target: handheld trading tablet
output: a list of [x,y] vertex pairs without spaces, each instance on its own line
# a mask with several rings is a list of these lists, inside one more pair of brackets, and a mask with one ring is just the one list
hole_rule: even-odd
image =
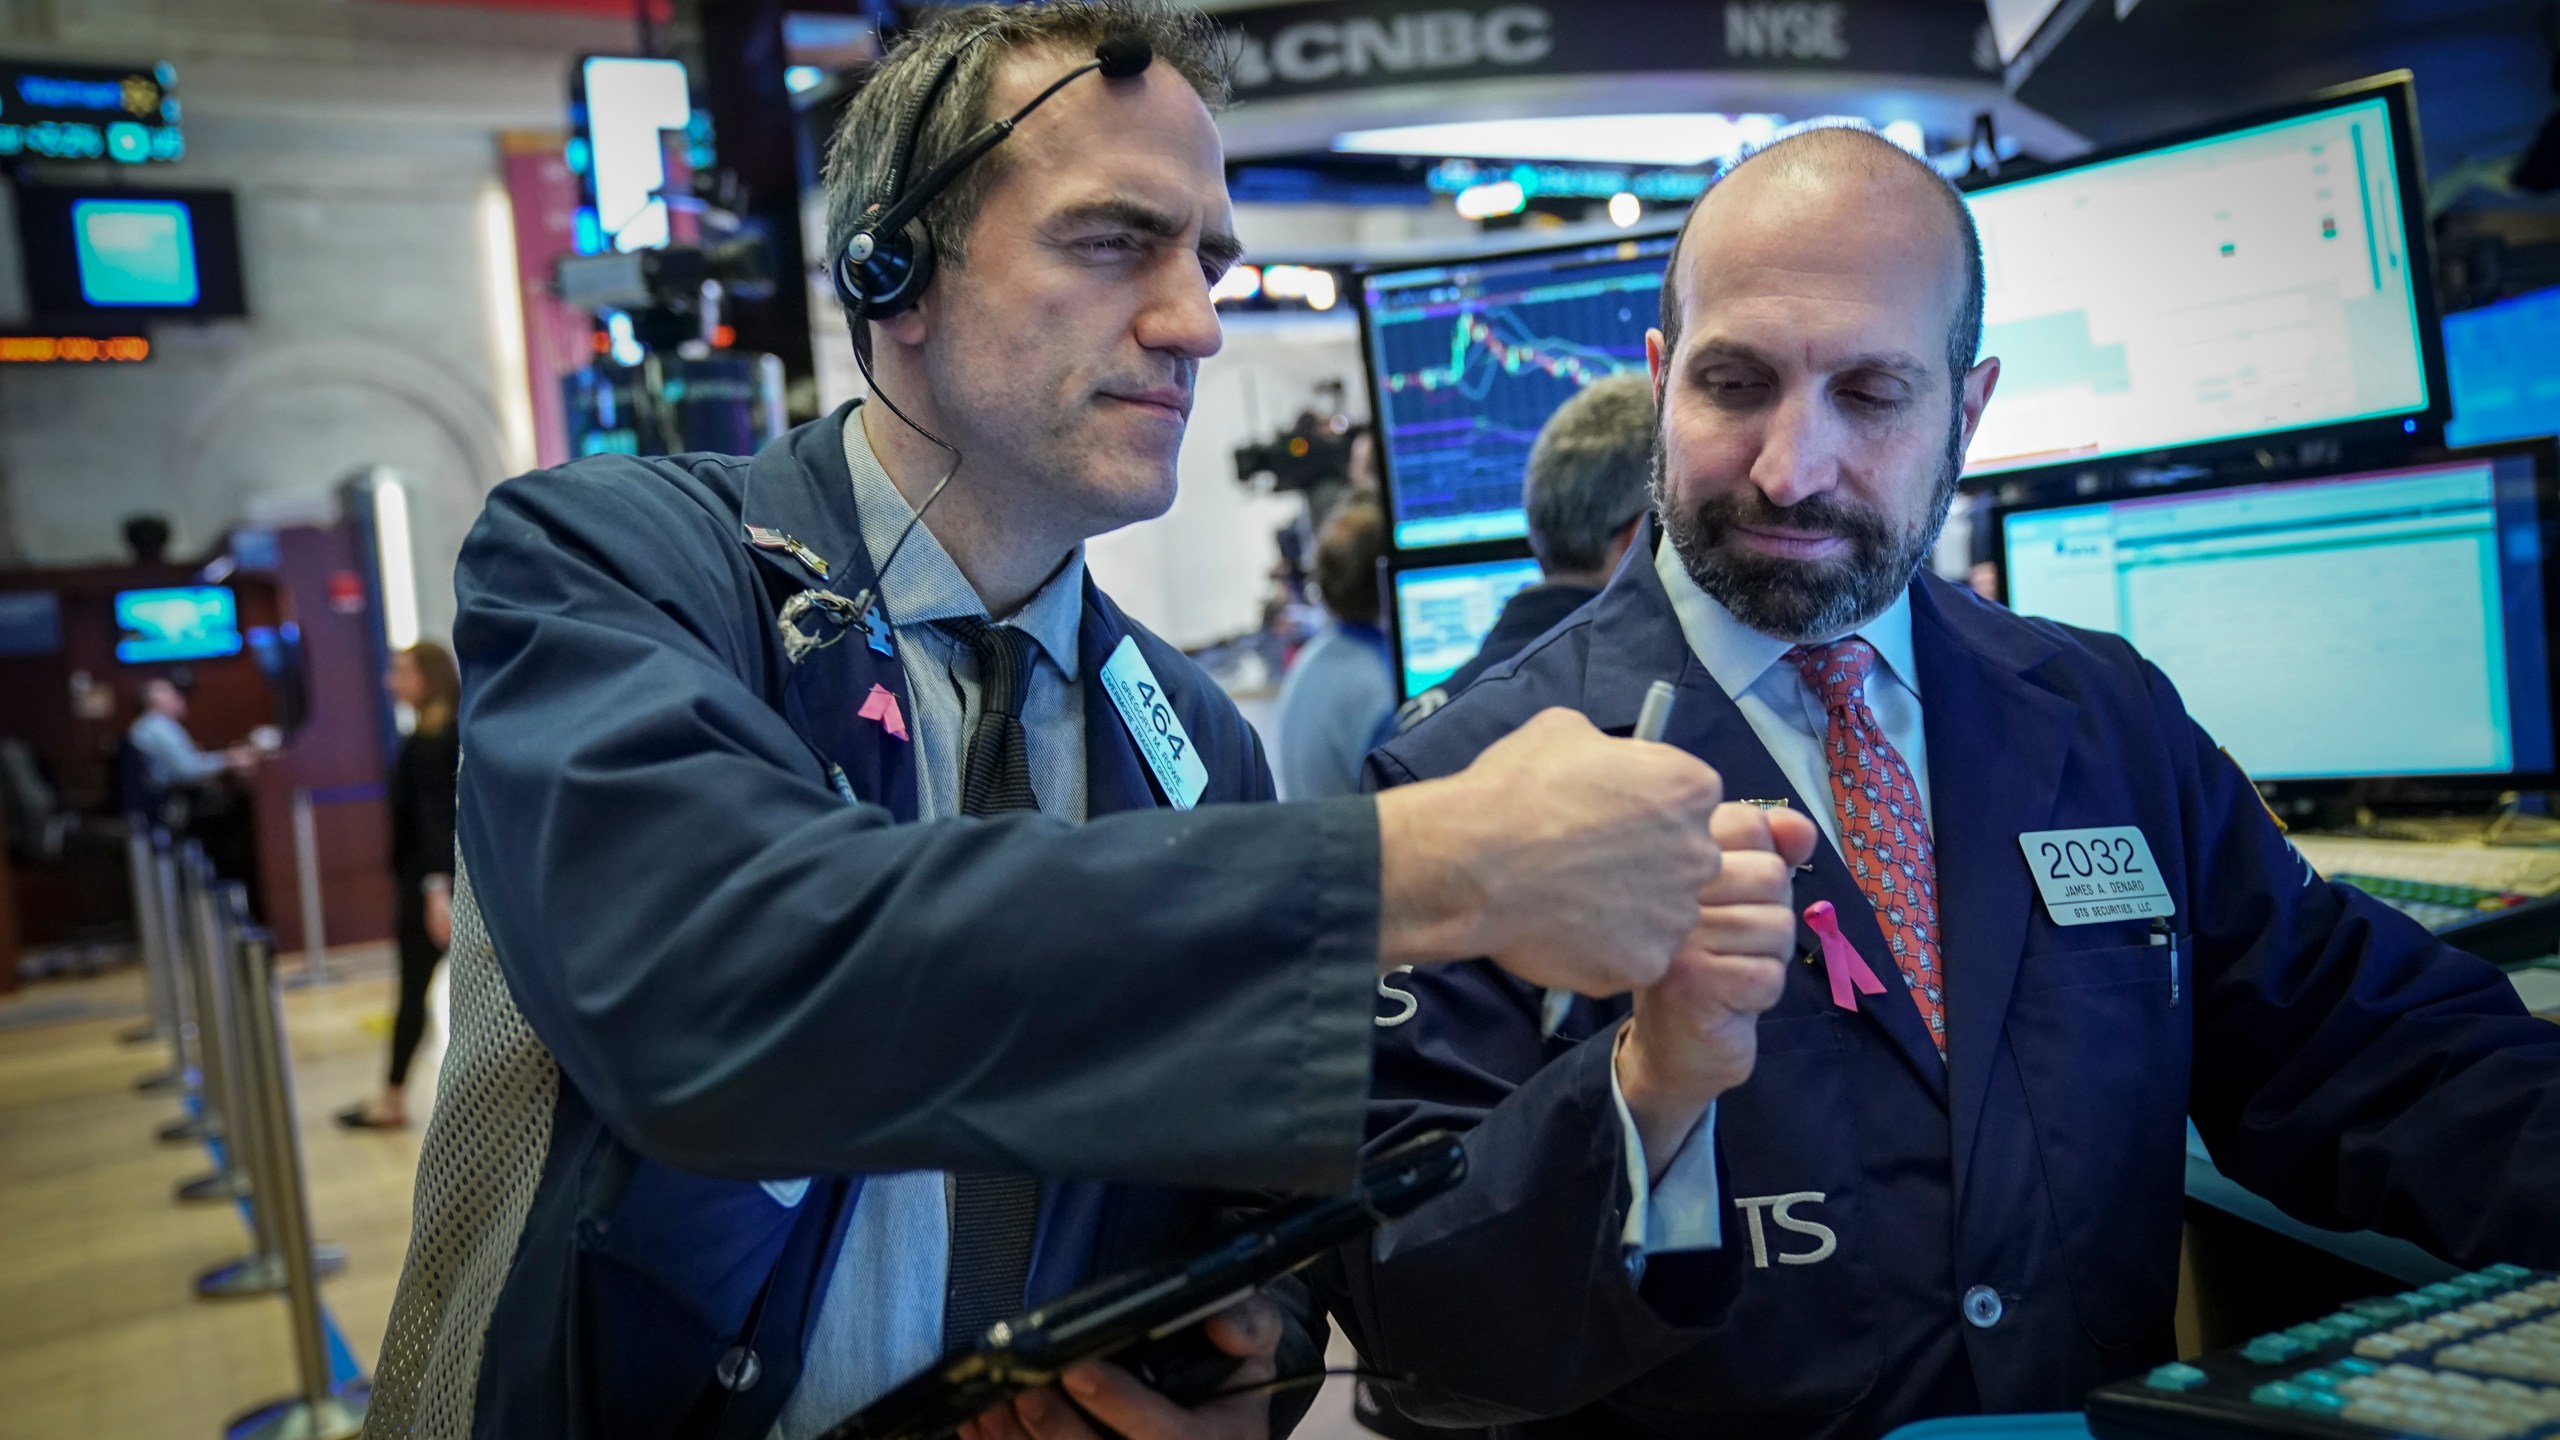
[[2220,1440],[2224,1437],[2301,1437],[2305,1440],[2377,1440],[2381,1437],[2435,1437],[2440,1440],[2547,1440],[2560,1434],[2560,1275],[2501,1264],[2392,1297],[2357,1302],[2319,1320],[2257,1337],[2239,1347],[2098,1389],[2087,1402],[2089,1427],[2100,1440]]
[[1088,1359],[1112,1358],[1178,1404],[1193,1405],[1213,1394],[1240,1362],[1205,1341],[1199,1322],[1388,1219],[1396,1218],[1455,1185],[1465,1172],[1464,1152],[1456,1135],[1434,1130],[1363,1164],[1354,1194],[1291,1200],[1243,1224],[1228,1227],[1190,1254],[1112,1275],[992,1327],[976,1350],[950,1358],[896,1388],[826,1433],[822,1440],[941,1440],[971,1418],[1025,1390],[1052,1384],[1066,1368]]

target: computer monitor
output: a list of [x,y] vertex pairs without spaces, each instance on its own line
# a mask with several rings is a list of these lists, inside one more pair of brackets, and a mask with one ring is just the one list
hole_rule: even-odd
[[1674,237],[1658,235],[1370,273],[1361,277],[1361,315],[1395,549],[1406,550],[1521,537],[1528,533],[1521,492],[1527,455],[1541,427],[1564,400],[1595,379],[1644,366],[1644,336],[1659,314],[1659,286]]
[[2454,409],[2445,431],[2448,444],[2471,445],[2560,433],[2560,287],[2553,287],[2443,316],[2443,333]]
[[30,311],[39,319],[99,321],[140,317],[195,318],[241,317],[246,313],[233,194],[224,190],[23,185],[16,194]]
[[1410,697],[1443,682],[1476,654],[1506,603],[1517,592],[1540,581],[1541,569],[1533,558],[1520,557],[1412,567],[1395,571],[1392,580],[1397,660],[1404,695]]
[[243,648],[234,595],[228,588],[208,586],[133,590],[116,593],[112,604],[120,635],[116,648],[117,660],[133,665],[235,655]]
[[2312,782],[2464,777],[2519,783],[2554,773],[2553,577],[2546,572],[2560,528],[2555,522],[2553,446],[2549,441],[2484,448],[2396,469],[2149,494],[2002,512],[2001,535],[2006,599],[2017,611],[2124,636],[2170,678],[2198,723],[2255,779]]
[[1971,190],[1967,197],[1982,237],[1986,290],[1982,354],[2002,360],[1999,384],[1970,446],[1968,476],[2212,446],[2323,426],[2424,433],[2443,420],[2447,402],[2407,78],[2400,75],[2163,143],[2095,155],[2048,171]]

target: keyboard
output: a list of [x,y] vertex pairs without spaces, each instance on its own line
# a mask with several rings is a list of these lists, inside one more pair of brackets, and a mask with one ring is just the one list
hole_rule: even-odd
[[2298,833],[2291,837],[2298,851],[2328,880],[2352,884],[2438,932],[2560,892],[2560,849],[2382,840]]
[[2094,1392],[2088,1403],[2089,1426],[2098,1440],[2240,1440],[2244,1437],[2299,1437],[2303,1440],[2374,1440],[2391,1435],[2438,1440],[2549,1440],[2560,1435],[2560,1275],[2500,1265],[2394,1296],[2358,1302],[2327,1316],[2188,1363],[2174,1363]]

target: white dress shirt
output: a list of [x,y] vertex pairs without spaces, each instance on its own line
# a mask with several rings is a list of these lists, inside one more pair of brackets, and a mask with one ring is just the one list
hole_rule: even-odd
[[[1668,540],[1658,546],[1654,564],[1691,652],[1743,715],[1836,852],[1839,837],[1823,744],[1830,723],[1823,703],[1784,656],[1794,643],[1753,630],[1696,585]],[[1717,1248],[1720,1242],[1720,1197],[1713,1168],[1714,1107],[1709,1110],[1657,1184],[1646,1187],[1649,1165],[1613,1070],[1613,1091],[1625,1133],[1633,1200],[1622,1239],[1628,1249],[1650,1254]],[[1865,685],[1868,706],[1913,774],[1927,824],[1929,789],[1924,728],[1912,644],[1908,589],[1887,610],[1851,632],[1876,648],[1880,661]],[[1728,795],[1728,799],[1776,799],[1781,797]]]

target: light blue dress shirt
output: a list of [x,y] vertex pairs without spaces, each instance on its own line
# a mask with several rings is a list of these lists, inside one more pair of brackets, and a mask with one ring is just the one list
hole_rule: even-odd
[[227,769],[225,757],[202,750],[179,721],[158,711],[146,711],[128,730],[128,738],[141,754],[154,785],[162,789],[201,782]]
[[1327,624],[1303,646],[1287,673],[1275,708],[1272,759],[1280,799],[1312,800],[1357,794],[1363,760],[1397,704],[1396,683],[1378,630],[1364,626],[1367,640],[1336,623]]
[[[948,1178],[938,1171],[866,1176],[821,1301],[800,1381],[775,1424],[772,1440],[808,1440],[931,1364],[939,1357],[949,1258]],[[934,627],[935,620],[988,616],[981,599],[927,525],[917,525],[879,581],[880,598],[910,690],[909,735],[917,750],[919,820],[945,819],[959,813],[961,748],[982,696],[973,653]],[[1087,791],[1082,680],[1079,673],[1084,557],[1080,546],[1035,596],[1003,623],[1020,628],[1037,641],[1037,655],[1022,715],[1033,783],[1043,814],[1075,822],[1086,818]],[[857,412],[845,425],[845,448],[866,551],[876,569],[887,559],[914,512],[873,455]],[[777,1203],[798,1204],[807,1183],[769,1182]]]
[[[1672,544],[1658,545],[1654,562],[1688,646],[1704,668],[1737,707],[1797,793],[1836,852],[1840,840],[1822,744],[1828,729],[1828,712],[1794,666],[1780,662],[1793,643],[1751,629],[1694,583]],[[1657,1185],[1647,1188],[1649,1167],[1613,1068],[1613,1090],[1626,1134],[1632,1202],[1622,1238],[1629,1249],[1653,1254],[1716,1248],[1720,1243],[1720,1197],[1713,1164],[1714,1110],[1712,1106]],[[1869,707],[1913,773],[1926,819],[1929,795],[1925,737],[1913,655],[1908,589],[1887,610],[1852,632],[1877,649],[1880,663],[1866,686]]]

